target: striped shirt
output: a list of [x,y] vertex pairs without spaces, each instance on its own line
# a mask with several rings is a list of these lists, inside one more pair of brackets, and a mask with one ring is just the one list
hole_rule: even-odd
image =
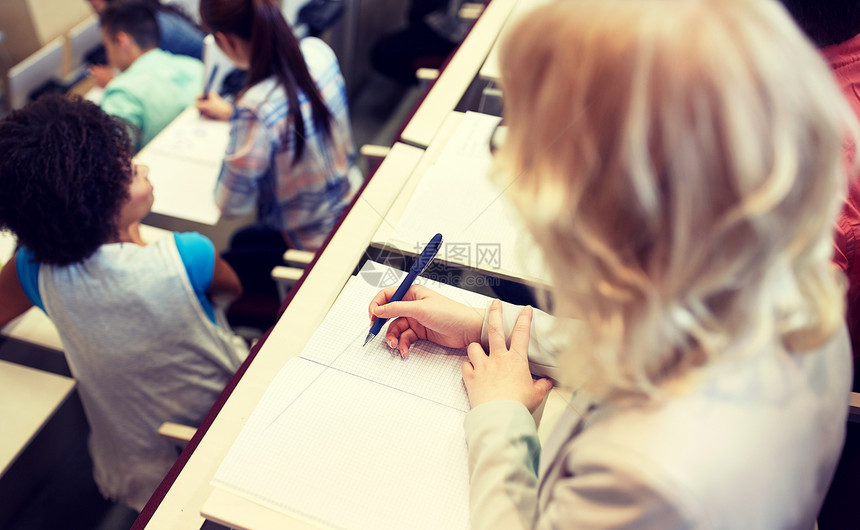
[[360,186],[363,178],[355,166],[356,154],[349,122],[347,97],[343,78],[333,51],[321,40],[307,37],[301,41],[301,49],[310,72],[333,118],[330,138],[315,127],[308,98],[300,90],[299,97],[305,129],[305,144],[301,159],[294,163],[296,138],[286,92],[273,77],[263,80],[246,91],[237,102],[230,120],[231,127],[230,138],[222,167],[215,190],[216,203],[225,215],[246,215],[256,211],[259,223],[283,232],[289,245],[296,249],[313,250],[319,248]]

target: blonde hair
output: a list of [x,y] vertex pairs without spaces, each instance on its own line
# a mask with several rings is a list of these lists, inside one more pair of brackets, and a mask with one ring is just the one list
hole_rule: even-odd
[[794,351],[814,350],[830,339],[843,320],[844,281],[830,264],[832,230],[845,184],[841,142],[856,127],[827,66],[777,3],[764,0],[559,0],[528,14],[507,33],[500,55],[508,137],[497,153],[494,174],[524,218],[544,254],[553,279],[554,303],[559,314],[583,318],[590,335],[567,352],[568,368],[602,383],[602,390],[653,393],[661,383],[721,358],[742,358],[775,343]]

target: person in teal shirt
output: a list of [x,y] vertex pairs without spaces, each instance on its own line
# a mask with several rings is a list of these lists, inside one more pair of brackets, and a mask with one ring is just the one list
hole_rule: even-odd
[[196,97],[202,89],[204,67],[201,61],[189,57],[177,55],[158,49],[160,33],[155,14],[147,3],[138,1],[111,4],[100,15],[102,36],[109,64],[121,72],[107,84],[101,104],[103,111],[128,121],[137,131],[136,149],[142,148],[187,107],[195,103]]

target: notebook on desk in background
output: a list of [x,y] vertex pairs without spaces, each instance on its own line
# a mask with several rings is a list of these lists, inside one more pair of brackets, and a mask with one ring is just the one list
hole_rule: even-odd
[[400,247],[411,245],[420,249],[421,238],[429,224],[445,235],[446,242],[439,255],[441,259],[496,275],[529,280],[535,283],[549,283],[549,276],[543,265],[540,252],[514,208],[504,196],[504,190],[492,183],[489,177],[493,160],[489,148],[490,138],[500,121],[499,117],[473,112],[466,112],[434,164],[425,171],[410,198],[404,214],[398,221],[391,237],[398,242]]
[[[461,364],[467,358],[464,350],[446,349],[425,341],[416,342],[405,360],[384,345],[385,328],[371,344],[361,347],[370,324],[366,309],[379,288],[398,283],[405,273],[368,261],[357,276],[352,278],[298,358],[291,359],[277,375],[247,421],[213,478],[212,486],[279,513],[294,514],[317,525],[367,529],[469,528],[467,450],[463,428],[468,401],[461,375]],[[237,528],[248,526],[247,511],[231,510],[220,503],[206,502],[202,515]],[[419,282],[483,312],[487,297],[420,278]]]
[[135,157],[135,162],[149,166],[149,178],[155,188],[153,212],[210,225],[216,224],[221,215],[212,197],[229,139],[229,122],[201,118],[197,109],[193,106],[186,109],[140,151]]
[[173,156],[208,165],[221,166],[229,138],[230,125],[228,121],[214,120],[202,118],[195,106],[187,108],[155,137],[144,149],[167,153]]

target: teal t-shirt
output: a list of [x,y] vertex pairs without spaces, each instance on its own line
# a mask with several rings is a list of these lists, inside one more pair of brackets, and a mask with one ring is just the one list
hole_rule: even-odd
[[186,108],[194,104],[197,97],[202,91],[204,68],[202,61],[190,57],[177,55],[158,49],[152,49],[139,57],[125,70],[108,83],[100,105],[103,110],[109,114],[125,119],[141,132],[141,140],[137,148],[141,148],[153,138]]

